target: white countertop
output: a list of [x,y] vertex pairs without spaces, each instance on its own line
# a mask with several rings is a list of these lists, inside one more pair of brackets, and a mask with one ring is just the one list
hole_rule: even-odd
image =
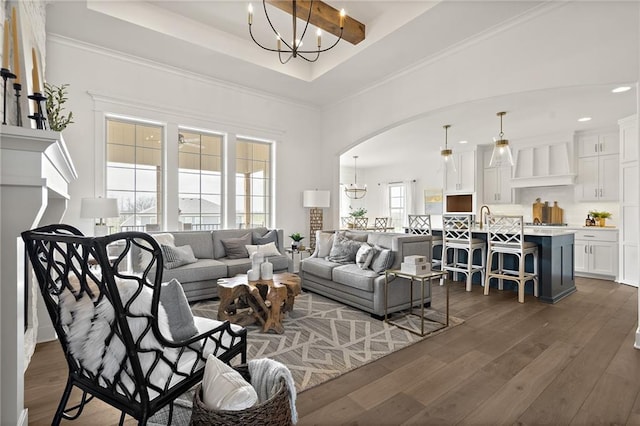
[[[524,226],[524,236],[559,236],[573,234],[575,233],[577,229],[572,227],[566,226]],[[486,226],[481,229],[477,224],[471,228],[472,233],[488,233]],[[434,227],[433,230],[442,231],[442,228],[438,227]]]

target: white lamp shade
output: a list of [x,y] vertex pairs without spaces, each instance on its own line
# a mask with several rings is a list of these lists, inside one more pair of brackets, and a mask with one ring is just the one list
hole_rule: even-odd
[[303,193],[303,207],[316,208],[326,208],[330,207],[330,191],[326,190],[304,190]]
[[81,201],[81,207],[80,218],[111,218],[119,216],[119,212],[117,200],[116,198],[83,198]]

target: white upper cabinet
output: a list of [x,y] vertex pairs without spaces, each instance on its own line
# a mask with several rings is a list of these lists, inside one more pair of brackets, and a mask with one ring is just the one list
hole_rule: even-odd
[[576,192],[580,201],[617,201],[619,197],[619,181],[620,159],[618,154],[620,145],[620,140],[617,132],[597,132],[595,133],[581,134],[577,135],[578,167],[578,174]]
[[486,204],[507,204],[512,203],[511,172],[512,167],[507,167],[493,168],[489,167],[492,150],[483,151],[484,164],[483,175],[483,202]]
[[619,147],[620,143],[618,133],[616,132],[608,132],[600,134],[589,134],[579,135],[577,140],[578,148],[578,158],[600,156],[598,155],[619,154]]
[[449,168],[447,171],[445,178],[445,192],[459,192],[470,193],[475,192],[475,186],[476,178],[475,174],[476,168],[476,162],[475,151],[461,151],[453,154],[453,160],[456,165],[456,171],[454,172]]

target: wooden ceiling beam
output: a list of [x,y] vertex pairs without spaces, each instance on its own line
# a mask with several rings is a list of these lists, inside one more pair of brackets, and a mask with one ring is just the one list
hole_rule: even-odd
[[[310,21],[311,24],[321,29],[338,37],[340,36],[340,11],[325,3],[318,0],[314,0]],[[365,25],[349,16],[345,16],[344,21],[343,39],[355,45],[365,39]],[[297,17],[305,22],[309,14],[309,9],[311,6],[311,1],[307,0],[298,0],[296,3]],[[293,2],[280,0],[264,0],[269,4],[290,14],[290,16],[293,12]]]

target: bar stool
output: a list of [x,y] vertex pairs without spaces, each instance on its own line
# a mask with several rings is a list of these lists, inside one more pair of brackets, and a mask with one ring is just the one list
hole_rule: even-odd
[[[432,238],[432,267],[435,269],[441,269],[442,265],[442,252],[443,240],[442,236],[434,236],[432,232],[431,221],[430,215],[408,215],[409,226],[408,227],[408,233],[420,235],[430,235]],[[435,253],[435,248],[440,246],[440,258]]]
[[[526,282],[532,280],[534,284],[534,296],[538,297],[539,288],[538,279],[538,249],[537,244],[524,241],[523,228],[523,216],[487,215],[488,240],[487,271],[484,288],[484,294],[489,295],[489,286],[491,278],[498,278],[498,289],[503,290],[503,279],[516,281],[518,285],[518,302],[524,303],[525,286]],[[504,268],[504,255],[516,256],[518,265],[517,270]],[[533,272],[525,272],[525,261],[527,255],[533,255]],[[497,269],[491,268],[494,254],[498,254]]]
[[[485,267],[486,245],[483,240],[472,238],[471,229],[472,215],[443,215],[443,241],[442,270],[451,271],[456,275],[460,273],[466,274],[466,291],[472,291],[472,277],[474,273],[480,272],[481,276],[481,282],[485,283]],[[480,264],[473,264],[473,256],[476,250],[481,250]],[[466,253],[466,263],[460,260],[459,256],[461,251]],[[453,254],[452,261],[450,264],[448,253],[453,248]]]

